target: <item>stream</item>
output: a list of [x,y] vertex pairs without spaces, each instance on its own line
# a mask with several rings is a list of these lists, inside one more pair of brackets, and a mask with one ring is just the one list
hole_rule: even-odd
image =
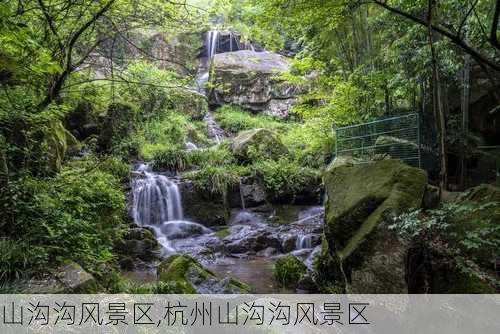
[[[132,184],[133,202],[132,214],[135,224],[152,231],[161,247],[161,256],[165,258],[173,254],[184,254],[192,256],[204,266],[222,278],[232,277],[250,285],[253,293],[271,293],[290,292],[278,287],[273,277],[273,264],[278,258],[287,254],[295,255],[311,268],[314,256],[319,250],[323,222],[324,208],[319,206],[273,206],[264,210],[260,208],[237,209],[233,210],[227,226],[211,227],[204,226],[204,221],[188,221],[184,219],[182,199],[179,184],[183,179],[162,173],[154,172],[149,165],[142,163],[135,166]],[[205,85],[209,79],[209,67],[218,49],[218,32],[212,31],[207,34],[205,45],[207,57],[200,65],[192,89],[201,94],[206,94]],[[228,138],[224,130],[218,125],[210,111],[204,118],[209,136],[215,145]],[[155,280],[152,272],[136,272],[127,274],[141,281]],[[194,150],[198,149],[195,143],[187,142],[186,150]],[[246,207],[242,196],[241,207]],[[234,47],[239,49],[240,45],[235,42]],[[231,42],[229,51],[234,50]]]

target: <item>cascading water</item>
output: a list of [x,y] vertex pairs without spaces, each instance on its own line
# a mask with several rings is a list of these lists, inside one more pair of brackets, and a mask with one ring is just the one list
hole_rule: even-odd
[[206,48],[207,46],[207,54],[209,59],[213,59],[217,51],[218,44],[220,32],[217,30],[212,30],[207,33]]
[[308,249],[312,248],[312,240],[311,235],[298,235],[296,241],[296,250],[307,249]]
[[183,221],[183,212],[181,202],[181,196],[177,185],[167,177],[159,174],[153,173],[148,165],[142,164],[135,171],[138,175],[133,182],[133,217],[136,224],[140,226],[147,227],[153,230],[158,241],[162,245],[164,254],[169,254],[175,252],[170,240],[198,234],[210,233],[212,231],[199,224],[191,222]]

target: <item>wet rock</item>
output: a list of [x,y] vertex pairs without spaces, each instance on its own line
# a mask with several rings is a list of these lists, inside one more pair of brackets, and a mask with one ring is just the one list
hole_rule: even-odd
[[303,275],[296,285],[296,289],[300,291],[300,292],[313,293],[318,291],[318,287],[316,283],[313,278],[312,274],[308,272],[307,274]]
[[178,186],[181,193],[185,219],[196,222],[208,227],[215,226],[221,226],[226,225],[230,217],[230,209],[227,204],[227,200],[222,195],[218,196],[199,189],[190,181],[183,180]]
[[420,208],[428,178],[424,171],[408,166],[397,160],[383,160],[368,164],[358,165],[345,165],[329,168],[324,177],[327,195],[324,239],[323,248],[317,264],[318,277],[325,289],[350,288],[353,293],[404,293],[408,290],[405,278],[405,264],[408,246],[397,236],[396,232],[388,228],[392,217],[405,211]]
[[270,247],[281,251],[281,243],[277,235],[272,231],[265,228],[257,228],[250,226],[237,226],[232,228],[232,234],[224,239],[224,248],[226,253],[233,254],[255,254]]
[[242,178],[241,183],[240,190],[242,198],[243,198],[244,204],[246,208],[250,208],[265,204],[266,200],[266,195],[264,187],[256,180],[253,178]]
[[159,259],[161,252],[161,248],[153,233],[148,228],[136,227],[129,230],[129,231],[122,241],[115,247],[120,255],[119,263],[121,267],[126,270],[133,270],[138,262],[153,262]]
[[288,253],[293,251],[296,249],[296,245],[297,237],[298,236],[289,234],[283,238],[282,245],[283,252]]
[[95,293],[102,290],[102,289],[97,282],[93,276],[87,272],[77,263],[71,262],[61,267],[56,270],[55,275],[56,279],[65,287],[66,291],[71,291],[71,293],[78,293],[82,294],[91,293]]
[[203,267],[200,263],[190,256],[177,254],[171,256],[162,262],[157,271],[159,280],[163,282],[173,284],[175,293],[189,294],[198,293],[244,293],[249,291],[249,287],[242,283],[230,278],[220,279],[213,273]]
[[281,55],[269,52],[255,52],[243,50],[235,52],[222,53],[215,56],[213,64],[214,74],[212,78],[214,86],[211,96],[211,104],[217,105],[228,104],[236,104],[255,112],[260,112],[279,117],[288,117],[291,108],[296,102],[296,97],[300,92],[300,88],[279,78],[279,74],[287,71],[290,66],[288,60]]
[[162,224],[161,229],[162,233],[170,240],[177,239],[181,239],[213,232],[200,224],[184,221],[170,221]]
[[253,157],[250,155],[257,154],[262,157],[273,159],[277,158],[288,153],[288,150],[275,133],[266,129],[255,129],[242,132],[234,139],[231,147],[234,155],[241,161],[251,161]]

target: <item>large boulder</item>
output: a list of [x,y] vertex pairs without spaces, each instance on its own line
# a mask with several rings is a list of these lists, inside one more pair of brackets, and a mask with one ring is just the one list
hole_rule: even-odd
[[245,284],[230,278],[220,279],[213,273],[205,268],[196,260],[190,256],[177,254],[171,256],[162,262],[158,268],[158,279],[163,282],[173,284],[175,293],[188,294],[192,294],[199,293],[203,294],[244,293],[249,292],[250,288]]
[[392,218],[406,211],[420,207],[427,182],[426,172],[409,166],[397,160],[383,160],[368,164],[331,166],[326,172],[324,178],[327,196],[325,217],[324,238],[321,254],[316,264],[318,281],[328,290],[339,291],[350,290],[355,293],[403,293],[407,291],[407,285],[405,279],[405,266],[407,246],[389,226]]
[[217,54],[213,61],[213,74],[211,79],[214,87],[211,96],[211,103],[215,105],[230,104],[235,104],[255,112],[261,112],[280,117],[287,117],[291,108],[296,102],[296,97],[301,89],[277,77],[290,69],[289,61],[281,55],[269,52],[256,52],[243,50],[241,51]]
[[230,210],[228,200],[222,195],[220,195],[209,193],[198,187],[192,182],[184,179],[178,184],[182,199],[184,213],[184,217],[188,220],[201,224],[208,227],[226,225],[230,217]]
[[273,159],[286,154],[288,150],[275,133],[266,129],[255,129],[242,132],[234,139],[231,147],[234,155],[241,161],[251,161],[253,157],[252,155],[258,155],[266,158]]
[[146,228],[138,227],[130,229],[123,239],[116,245],[116,249],[119,253],[120,257],[119,263],[122,269],[127,270],[132,270],[147,267],[147,264],[158,260],[161,254],[161,247],[152,232]]
[[29,294],[89,294],[103,292],[104,290],[97,282],[95,278],[78,264],[73,262],[69,262],[59,267],[51,274],[41,278],[32,279],[26,282],[21,282],[18,288],[20,293]]

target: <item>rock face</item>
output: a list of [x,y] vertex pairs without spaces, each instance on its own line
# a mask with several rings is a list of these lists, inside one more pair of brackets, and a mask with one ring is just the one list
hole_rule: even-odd
[[279,74],[287,71],[290,66],[286,58],[278,54],[267,52],[256,52],[245,50],[241,51],[224,53],[216,55],[213,62],[213,73],[212,80],[214,87],[211,96],[211,103],[215,105],[228,104],[235,104],[254,112],[259,112],[280,117],[287,117],[299,91],[297,87],[277,78]]
[[149,229],[138,227],[136,228],[132,228],[118,246],[117,244],[117,249],[120,254],[120,266],[125,270],[133,270],[137,268],[142,268],[148,266],[145,264],[158,260],[161,252],[160,246],[153,233]]
[[281,142],[275,133],[266,129],[255,129],[242,132],[235,138],[231,147],[234,154],[240,161],[248,161],[252,160],[252,154],[257,154],[267,158],[274,159],[287,153],[288,151],[286,147]]
[[354,293],[404,293],[408,290],[405,278],[405,263],[407,247],[388,226],[390,222],[390,217],[421,206],[422,200],[427,182],[427,177],[424,171],[408,166],[397,160],[384,160],[368,164],[331,166],[326,172],[324,178],[327,195],[324,235],[322,253],[316,265],[318,272],[318,279],[329,288],[338,291],[349,289]]
[[230,278],[220,279],[213,273],[205,268],[197,261],[191,257],[186,255],[172,255],[161,263],[158,269],[158,277],[160,281],[174,284],[176,293],[183,293],[187,294],[200,293],[204,294],[211,293],[244,293],[249,291],[249,286]]
[[199,189],[191,182],[183,180],[184,181],[178,184],[180,193],[181,192],[184,215],[186,219],[209,227],[214,226],[226,225],[227,222],[230,216],[230,209],[227,204],[227,200],[222,196],[216,196]]
[[83,294],[88,294],[101,292],[105,290],[100,286],[92,275],[87,272],[78,264],[73,262],[69,262],[55,270],[51,275],[42,279],[33,279],[20,285],[20,293],[31,294],[66,294],[70,293]]

